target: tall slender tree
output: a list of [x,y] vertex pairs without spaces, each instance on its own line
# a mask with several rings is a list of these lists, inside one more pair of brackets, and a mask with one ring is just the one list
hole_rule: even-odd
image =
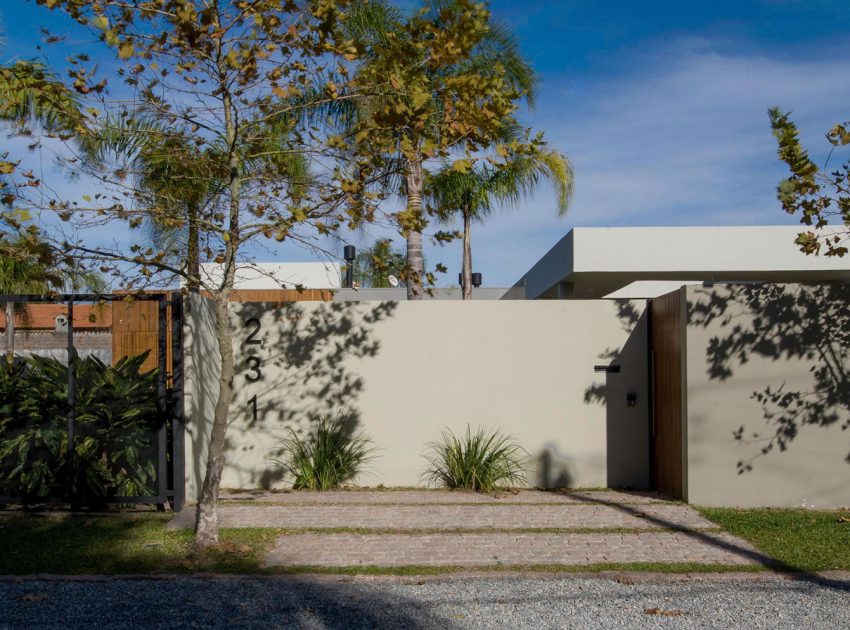
[[[0,121],[11,127],[12,132],[30,136],[37,132],[50,137],[68,138],[85,135],[81,105],[75,94],[40,63],[29,61],[18,61],[0,67]],[[0,215],[0,294],[41,294],[61,287],[75,279],[67,273],[63,274],[55,267],[50,250],[38,238],[38,231],[27,222],[28,214],[19,212]],[[25,305],[8,300],[3,305],[5,324],[5,359],[11,363],[15,356],[15,316],[26,317]],[[0,194],[2,205],[10,207],[15,199],[14,182],[8,178],[18,165],[1,157],[0,163]],[[41,183],[30,177],[30,183],[37,186]]]
[[[44,267],[30,260],[4,255],[0,257],[0,294],[43,294],[55,287]],[[4,305],[5,333],[5,354],[7,362],[11,364],[14,360],[15,344],[15,323],[16,315],[26,317],[24,305],[11,301],[6,301]]]
[[572,194],[574,178],[572,165],[565,155],[543,144],[527,155],[513,157],[502,163],[488,163],[467,169],[458,169],[448,165],[428,181],[428,193],[434,204],[438,217],[444,222],[454,222],[459,215],[462,223],[462,281],[463,300],[472,299],[472,262],[471,229],[473,221],[483,221],[499,206],[514,206],[522,199],[533,193],[544,182],[550,183],[555,190],[558,215],[566,214]]
[[[214,143],[202,150],[191,143],[188,137],[164,129],[155,116],[143,110],[107,122],[78,142],[86,159],[99,170],[109,169],[127,174],[133,181],[133,195],[136,203],[148,213],[147,227],[150,239],[159,250],[172,253],[171,264],[185,264],[187,290],[198,293],[201,286],[200,266],[202,259],[201,224],[210,219],[209,214],[227,179],[227,172],[221,169],[218,154],[226,149]],[[261,146],[250,147],[254,155],[241,155],[240,160],[246,170],[263,168],[262,162],[273,162],[283,185],[293,192],[307,190],[310,175],[305,155],[287,149],[285,141],[274,128],[269,128]]]
[[[248,250],[265,242],[295,241],[310,245],[319,236],[371,217],[376,203],[370,188],[395,148],[414,149],[396,133],[395,119],[412,131],[438,116],[448,133],[426,144],[433,134],[415,137],[421,155],[444,155],[462,138],[473,147],[490,136],[514,107],[518,96],[499,72],[487,77],[472,71],[443,77],[437,70],[461,63],[486,31],[487,11],[471,2],[458,2],[439,24],[420,18],[407,22],[403,36],[391,38],[382,51],[359,69],[356,65],[370,44],[345,33],[346,12],[360,0],[144,0],[37,0],[51,9],[61,11],[97,35],[113,57],[93,59],[90,48],[74,56],[68,75],[73,88],[84,102],[89,130],[120,117],[148,111],[167,136],[156,143],[167,147],[169,137],[195,150],[209,172],[222,175],[218,194],[209,196],[198,223],[202,256],[221,265],[221,277],[201,280],[201,288],[210,294],[219,360],[218,392],[206,446],[207,460],[198,503],[195,543],[202,548],[219,542],[218,495],[227,454],[225,447],[235,382],[234,329],[229,306],[237,265]],[[104,171],[67,159],[65,169],[98,178],[98,191],[79,200],[56,195],[28,195],[31,174],[19,172],[15,205],[45,216],[46,223],[63,220],[68,228],[53,231],[53,243],[75,264],[96,265],[123,278],[128,289],[141,288],[163,276],[188,278],[185,252],[173,263],[175,253],[144,240],[133,242],[132,229],[162,220],[181,230],[188,219],[169,205],[136,203],[138,176],[120,170]],[[381,104],[348,135],[301,123],[301,113],[340,100],[377,102]],[[290,185],[284,171],[294,155],[303,155],[310,166],[310,180],[305,188]],[[90,239],[94,230],[102,232],[116,224],[130,228],[130,243]],[[428,74],[411,67],[414,56],[425,64]],[[269,149],[272,132],[278,144]],[[438,114],[433,103],[444,103]]]
[[[503,126],[513,124],[512,116],[522,98],[532,103],[537,79],[531,67],[521,56],[517,41],[510,28],[494,19],[486,9],[467,0],[426,0],[419,11],[409,18],[380,0],[362,6],[349,27],[371,43],[372,47],[360,69],[360,75],[383,87],[366,105],[355,125],[355,132],[372,127],[391,131],[380,149],[396,163],[401,180],[399,189],[407,207],[396,215],[397,226],[407,242],[407,268],[405,276],[409,300],[423,297],[425,281],[433,279],[425,270],[423,254],[423,231],[427,223],[423,200],[427,160],[462,147],[472,153],[503,133]],[[453,49],[445,46],[445,32],[464,31],[464,36]]]
[[[0,293],[9,295],[30,294],[42,295],[57,291],[65,290],[73,292],[83,289],[89,292],[96,293],[102,290],[104,285],[101,277],[96,272],[86,272],[70,266],[57,265],[55,253],[40,237],[39,231],[29,224],[24,230],[13,236],[4,233],[0,229]],[[6,360],[10,363],[14,362],[16,318],[27,322],[29,311],[26,303],[9,300],[2,303],[4,313],[5,327],[4,331]]]

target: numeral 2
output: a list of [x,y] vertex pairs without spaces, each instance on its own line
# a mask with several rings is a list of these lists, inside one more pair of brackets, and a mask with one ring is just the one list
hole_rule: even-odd
[[261,345],[262,341],[259,339],[255,339],[256,335],[260,332],[261,326],[260,321],[256,318],[251,318],[245,321],[245,326],[248,327],[254,326],[254,330],[248,335],[243,345]]

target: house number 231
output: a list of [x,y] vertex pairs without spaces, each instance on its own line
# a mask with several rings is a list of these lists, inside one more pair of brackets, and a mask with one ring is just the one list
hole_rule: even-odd
[[[247,357],[246,363],[247,367],[246,380],[251,383],[255,383],[262,379],[261,360],[258,356],[252,356]],[[256,318],[249,318],[245,323],[245,327],[250,330],[243,344],[246,347],[254,345],[261,345],[262,342],[257,337],[261,329],[261,322]],[[255,394],[249,399],[248,403],[251,409],[252,418],[252,422],[256,424],[258,411],[257,408],[257,395]]]

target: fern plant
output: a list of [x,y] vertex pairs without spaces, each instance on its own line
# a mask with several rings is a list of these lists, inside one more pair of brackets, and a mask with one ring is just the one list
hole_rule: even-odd
[[322,419],[315,430],[303,436],[290,427],[288,437],[284,438],[277,456],[270,458],[284,474],[292,480],[293,488],[322,491],[335,489],[350,481],[363,471],[366,464],[374,455],[374,448],[371,439],[361,432],[353,432],[348,418],[342,417],[331,420]]
[[505,487],[513,487],[524,483],[528,453],[510,436],[504,435],[498,430],[488,432],[483,426],[473,433],[468,424],[465,433],[461,438],[448,429],[443,432],[440,439],[429,444],[425,457],[429,464],[423,475],[426,484],[453,489],[465,489],[489,493]]

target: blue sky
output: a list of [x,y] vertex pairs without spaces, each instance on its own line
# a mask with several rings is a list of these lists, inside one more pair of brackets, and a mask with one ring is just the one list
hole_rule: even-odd
[[[822,135],[835,123],[850,118],[850,76],[846,70],[850,51],[850,8],[845,1],[794,0],[669,2],[518,1],[493,0],[492,13],[512,26],[541,78],[536,110],[523,114],[525,124],[545,132],[548,141],[571,157],[576,171],[576,195],[566,218],[556,218],[552,193],[544,189],[517,208],[495,214],[486,224],[473,226],[473,264],[490,286],[510,285],[573,226],[718,225],[762,225],[796,222],[782,212],[773,192],[784,171],[777,160],[765,110],[773,104],[792,111],[814,156],[823,161],[827,147]],[[1,5],[6,44],[2,57],[29,56],[39,38],[38,27],[48,12],[22,0],[7,0]],[[441,284],[455,283],[461,257],[458,244],[442,247],[425,245],[429,267],[441,261],[450,269]],[[283,259],[310,260],[310,253],[291,246],[273,254]],[[50,28],[57,29],[65,22],[49,16]],[[269,253],[257,253],[257,259],[270,259]]]

